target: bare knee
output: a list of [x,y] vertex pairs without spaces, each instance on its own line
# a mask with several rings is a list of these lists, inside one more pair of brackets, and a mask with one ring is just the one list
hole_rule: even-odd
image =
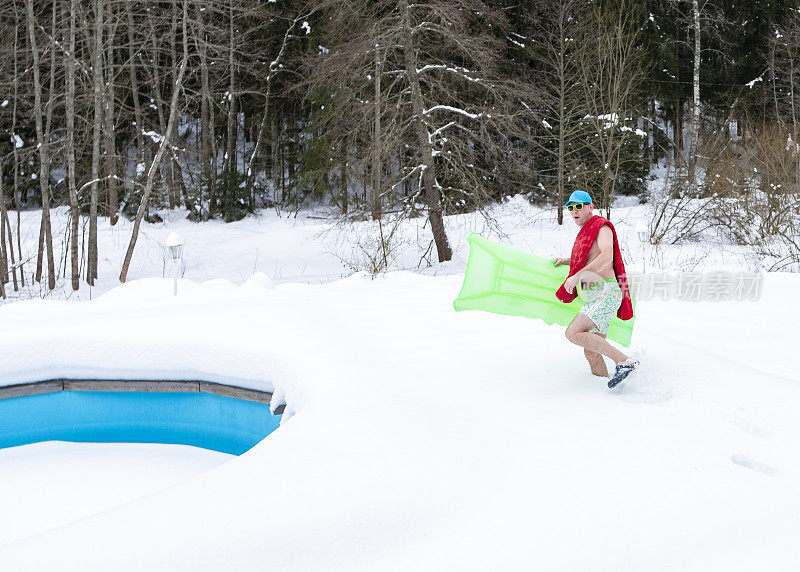
[[584,353],[587,359],[591,361],[596,359],[600,357],[601,355],[600,353],[584,348]]
[[571,328],[567,328],[565,332],[565,337],[572,343],[577,344],[578,342],[577,340],[579,332]]

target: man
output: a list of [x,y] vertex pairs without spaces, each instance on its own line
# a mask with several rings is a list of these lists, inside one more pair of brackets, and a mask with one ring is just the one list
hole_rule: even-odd
[[587,300],[581,310],[566,329],[566,336],[569,341],[584,348],[584,353],[594,375],[609,377],[603,355],[611,358],[616,364],[615,372],[607,384],[609,388],[615,387],[640,364],[612,346],[605,339],[614,313],[624,320],[632,318],[633,313],[624,266],[614,227],[607,219],[594,214],[591,196],[586,191],[576,190],[570,196],[565,205],[579,229],[570,259],[560,258],[555,261],[555,266],[570,264],[569,276],[556,293],[557,298],[566,303],[573,301],[577,295],[576,288],[581,285]]

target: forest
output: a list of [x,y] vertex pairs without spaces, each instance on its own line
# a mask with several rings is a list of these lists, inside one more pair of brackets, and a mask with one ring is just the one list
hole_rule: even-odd
[[[125,282],[142,222],[158,222],[160,209],[180,209],[191,221],[236,221],[263,208],[289,214],[321,204],[343,220],[426,217],[439,262],[452,258],[444,217],[482,209],[507,197],[522,194],[533,203],[558,208],[572,189],[588,189],[609,218],[615,196],[630,195],[653,207],[648,239],[653,244],[698,240],[710,229],[773,257],[775,271],[800,265],[800,134],[800,84],[800,18],[797,1],[633,0],[374,0],[0,0],[0,289],[33,279],[54,288],[59,259],[74,290],[97,279],[97,219],[134,221],[119,280]],[[20,235],[20,212],[42,211],[37,251],[25,252]],[[54,208],[68,208],[70,222],[60,250],[55,246],[50,216]]]

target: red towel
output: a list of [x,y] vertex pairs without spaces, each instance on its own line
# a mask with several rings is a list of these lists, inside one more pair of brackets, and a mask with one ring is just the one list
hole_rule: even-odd
[[[575,240],[570,259],[570,271],[568,277],[573,275],[584,268],[590,250],[596,239],[601,227],[607,225],[611,228],[614,240],[614,247],[613,266],[619,286],[622,291],[623,297],[621,304],[616,315],[622,320],[627,320],[633,318],[633,309],[622,256],[614,226],[606,219],[598,215],[593,215],[581,228]],[[563,302],[568,303],[573,301],[577,296],[577,290],[569,294],[562,283],[555,296]]]

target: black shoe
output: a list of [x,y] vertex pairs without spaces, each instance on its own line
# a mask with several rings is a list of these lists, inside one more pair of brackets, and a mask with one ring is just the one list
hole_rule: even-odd
[[625,379],[639,364],[638,360],[629,360],[622,364],[616,365],[615,373],[609,381],[608,386],[609,388],[613,388]]

